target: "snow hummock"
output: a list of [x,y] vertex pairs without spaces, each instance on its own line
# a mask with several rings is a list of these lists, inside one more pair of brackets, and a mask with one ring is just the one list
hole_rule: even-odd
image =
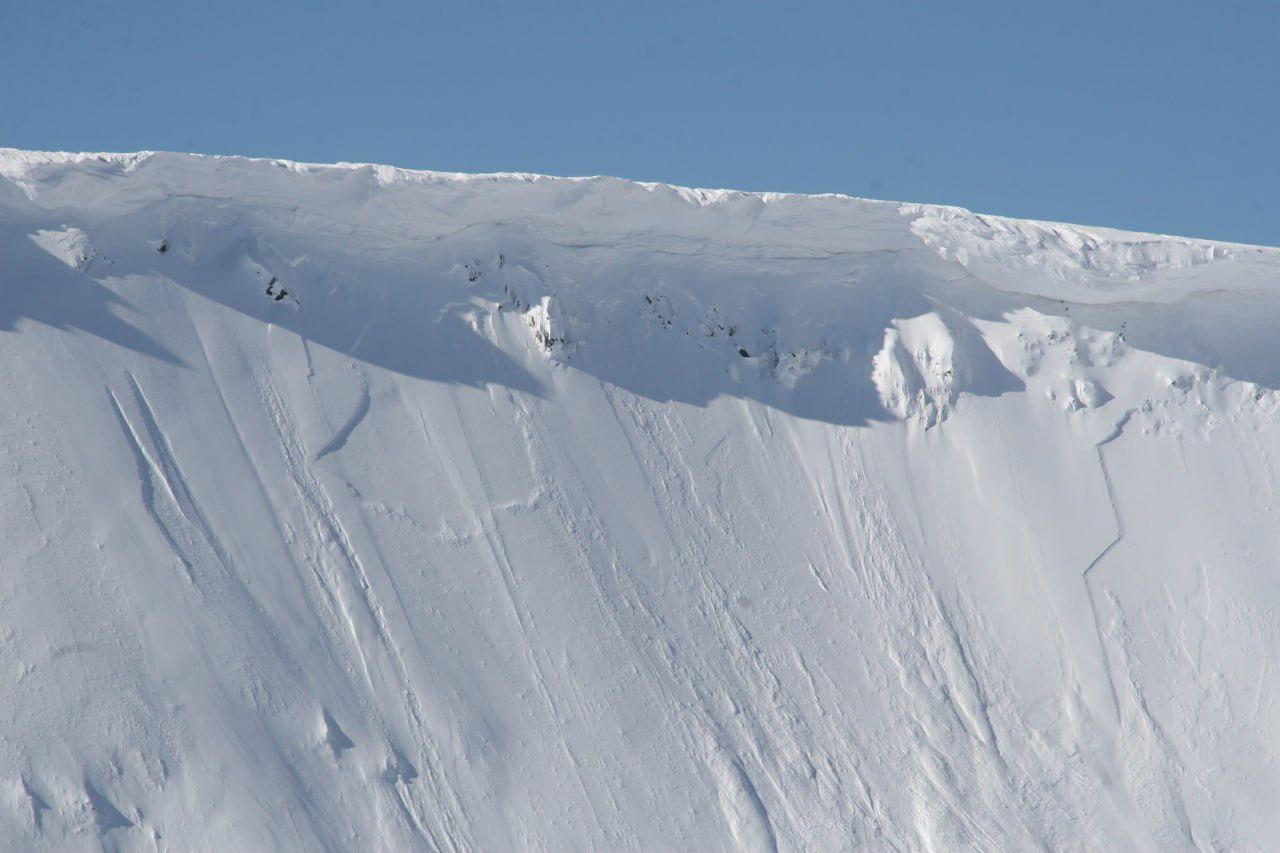
[[9,687],[0,694],[0,836],[8,847],[420,848],[424,849],[1267,848],[1280,833],[1275,644],[1280,628],[1276,470],[1280,465],[1280,251],[853,198],[699,190],[602,178],[454,174],[173,154],[51,154],[0,149],[0,469],[0,619]]
[[28,235],[33,242],[55,258],[74,270],[81,271],[85,268],[96,253],[85,233],[78,228],[71,227],[56,230],[50,229],[39,229]]

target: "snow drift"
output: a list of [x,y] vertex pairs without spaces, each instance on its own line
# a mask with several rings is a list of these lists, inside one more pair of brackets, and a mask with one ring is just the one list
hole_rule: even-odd
[[0,626],[6,686],[0,693],[0,837],[4,846],[425,849],[1260,848],[1280,839],[1280,657],[1280,533],[1275,479],[1280,462],[1280,251],[975,215],[958,209],[860,200],[695,190],[606,179],[458,175],[165,154],[67,155],[0,150]]

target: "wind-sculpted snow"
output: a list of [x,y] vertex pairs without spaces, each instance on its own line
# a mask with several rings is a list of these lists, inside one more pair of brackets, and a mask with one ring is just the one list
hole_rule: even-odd
[[0,627],[8,685],[0,694],[0,840],[5,848],[704,849],[1268,849],[1280,835],[1280,710],[1277,489],[1280,454],[1280,251],[981,216],[951,208],[525,175],[474,176],[165,154],[71,155],[0,151]]

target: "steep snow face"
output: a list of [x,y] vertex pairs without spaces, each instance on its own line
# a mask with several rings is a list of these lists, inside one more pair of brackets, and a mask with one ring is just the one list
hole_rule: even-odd
[[5,847],[651,848],[1263,848],[1280,836],[1280,705],[1277,467],[1280,463],[1280,251],[977,216],[964,211],[852,199],[713,192],[601,179],[455,175],[174,155],[56,155],[0,151],[0,632],[7,688],[0,692],[0,838]]

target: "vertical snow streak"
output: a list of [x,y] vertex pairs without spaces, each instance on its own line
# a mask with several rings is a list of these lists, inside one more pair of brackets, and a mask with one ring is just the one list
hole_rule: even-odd
[[[242,708],[248,702],[256,714],[271,704],[274,685],[263,682],[249,665],[247,653],[242,646],[249,637],[257,655],[279,655],[287,673],[298,671],[297,661],[291,659],[275,628],[240,577],[231,558],[211,526],[187,484],[168,439],[139,383],[126,371],[133,406],[127,407],[112,389],[106,389],[138,467],[144,508],[181,564],[205,605],[216,609],[234,629],[229,649],[205,642],[207,626],[194,622],[196,651],[206,672],[215,675],[210,694],[225,708]],[[274,749],[270,770],[283,773],[290,784],[284,794],[296,798],[303,790],[302,776],[277,743],[267,740],[268,749]],[[318,828],[297,823],[287,812],[283,821],[292,828],[300,844],[308,838],[308,829],[318,837],[326,829],[333,837],[333,828],[326,815],[318,815]],[[230,732],[235,747],[254,756],[268,771],[259,732],[246,739],[238,732]],[[141,429],[135,427],[125,408],[134,408]],[[230,685],[229,673],[244,679],[236,688]]]
[[[606,832],[605,825],[582,775],[581,766],[563,727],[564,716],[548,683],[549,664],[541,659],[542,647],[537,641],[536,629],[521,599],[519,587],[505,543],[497,527],[480,464],[455,406],[450,409],[462,445],[467,448],[471,477],[466,477],[458,466],[458,459],[452,456],[443,459],[452,487],[463,500],[483,536],[489,563],[498,575],[506,604],[521,636],[521,651],[531,665],[538,694],[556,728],[556,744],[573,772],[576,786],[592,813],[596,831],[602,835]],[[419,408],[416,412],[426,445],[432,445],[432,431],[423,412]],[[474,495],[467,479],[475,479],[480,495]]]
[[[413,731],[427,771],[420,776],[432,795],[429,802],[419,802],[411,796],[410,827],[425,844],[436,850],[463,850],[473,848],[469,823],[449,773],[433,743],[424,710],[420,704],[400,650],[359,555],[328,494],[309,468],[309,457],[290,422],[287,411],[269,374],[259,380],[259,395],[263,401],[301,509],[307,517],[317,537],[318,551],[307,556],[342,619],[349,642],[360,663],[363,678],[371,695],[382,695],[382,671],[375,659],[385,657]],[[397,797],[402,797],[403,789],[397,785]]]
[[164,480],[158,476],[159,467],[151,458],[143,446],[142,441],[125,414],[115,393],[108,386],[107,391],[110,398],[117,420],[135,458],[141,496],[144,507],[172,553],[184,570],[188,582],[195,584],[194,570],[183,549],[178,543],[170,526],[156,505],[156,479]]

